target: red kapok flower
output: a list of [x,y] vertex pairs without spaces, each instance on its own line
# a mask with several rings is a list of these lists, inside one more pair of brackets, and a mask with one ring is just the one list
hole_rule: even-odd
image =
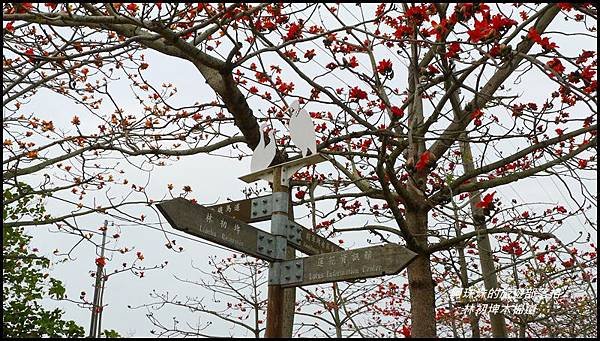
[[357,87],[355,87],[350,90],[349,95],[350,99],[355,99],[359,100],[363,99],[367,99],[367,93]]
[[473,119],[476,126],[480,126],[482,123],[480,118],[483,116],[483,112],[478,108],[471,114],[471,119]]
[[429,16],[427,13],[427,5],[423,5],[421,6],[417,6],[411,7],[407,9],[404,15],[407,20],[411,23],[414,23],[418,25],[424,21],[428,21],[429,20]]
[[315,50],[313,49],[309,50],[307,50],[304,55],[304,57],[310,60],[315,56],[316,56]]
[[430,160],[431,154],[429,151],[424,151],[420,156],[419,160],[416,164],[415,167],[417,171],[421,171],[425,169],[428,165]]
[[494,195],[496,192],[495,190],[494,192],[486,194],[482,200],[478,203],[477,202],[476,207],[481,208],[489,208],[489,207],[492,203]]
[[14,29],[13,22],[9,22],[5,27],[6,30],[10,32],[14,32]]
[[394,33],[394,37],[397,39],[401,39],[409,35],[412,31],[412,29],[408,26],[403,25],[399,25]]
[[134,3],[131,3],[126,6],[126,9],[132,12],[136,12],[139,8],[139,6],[138,5]]
[[481,22],[475,19],[474,24],[474,29],[467,31],[469,38],[469,42],[476,43],[480,41],[484,41],[492,37],[497,33],[490,25],[489,21],[484,18]]
[[297,38],[301,37],[301,27],[300,25],[296,23],[291,23],[293,24],[290,24],[286,37],[283,39],[286,41],[292,40]]
[[404,113],[402,109],[396,106],[392,106],[391,109],[391,111],[394,117],[398,117],[399,118],[403,117]]
[[348,65],[350,68],[354,68],[358,66],[359,66],[359,64],[355,56],[352,56],[349,61],[348,64]]
[[531,27],[529,31],[528,32],[527,38],[538,44],[540,44],[545,51],[555,50],[555,49],[559,47],[553,42],[550,42],[549,38],[547,37],[542,38],[535,28],[536,27]]
[[523,251],[518,241],[513,241],[504,246],[503,245],[502,250],[510,254],[514,254],[514,255],[518,256],[522,255]]
[[450,43],[448,47],[448,52],[444,55],[449,58],[454,58],[458,56],[458,52],[460,52],[461,51],[460,44],[456,42],[452,42],[454,43]]
[[560,60],[556,58],[553,58],[553,59],[547,62],[546,65],[557,73],[560,74],[561,74],[564,72],[565,68],[562,64]]
[[106,259],[104,257],[100,257],[96,259],[95,262],[97,266],[104,267],[106,264]]
[[392,68],[392,64],[390,60],[389,59],[385,60],[385,59],[381,61],[378,64],[377,69],[376,67],[377,72],[383,75],[387,74],[393,71]]
[[18,4],[17,7],[17,13],[26,13],[27,11],[31,11],[33,8],[33,4],[30,2],[23,2],[25,3]]
[[405,325],[402,327],[401,334],[403,334],[406,338],[410,338],[411,336],[411,328]]

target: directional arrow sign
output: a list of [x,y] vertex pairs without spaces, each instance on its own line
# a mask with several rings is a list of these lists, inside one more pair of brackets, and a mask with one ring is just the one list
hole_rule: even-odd
[[218,212],[235,218],[236,219],[246,223],[252,223],[270,220],[272,212],[272,195],[267,195],[254,198],[234,201],[228,202],[226,203],[209,206],[209,208]]
[[[260,222],[270,220],[273,208],[273,200],[272,195],[267,195],[254,198],[236,201],[210,206],[208,208],[246,223]],[[343,248],[325,238],[320,236],[297,223],[290,221],[289,224],[290,232],[287,236],[288,242],[298,250],[307,254],[312,255],[337,251],[343,251]]]
[[403,246],[393,244],[375,246],[338,252],[328,253],[270,264],[272,268],[279,272],[280,286],[287,287],[301,286],[333,282],[360,279],[395,274],[403,270],[418,255]]
[[290,221],[290,231],[295,231],[295,236],[291,238],[288,238],[288,243],[298,250],[309,255],[314,255],[339,251],[343,251],[344,249],[336,244],[297,223]]
[[156,205],[160,211],[174,228],[230,248],[253,256],[268,261],[274,261],[278,253],[275,247],[282,247],[272,235],[235,219],[210,209],[201,205],[195,204],[184,198],[178,198],[162,202]]

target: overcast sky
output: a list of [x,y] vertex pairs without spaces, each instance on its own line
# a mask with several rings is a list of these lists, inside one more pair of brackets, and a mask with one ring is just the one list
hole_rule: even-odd
[[[148,271],[142,279],[126,273],[112,277],[107,283],[104,300],[107,305],[103,315],[102,329],[114,329],[125,336],[148,336],[153,327],[144,315],[145,310],[131,310],[126,307],[152,302],[148,294],[154,289],[161,293],[166,291],[182,296],[200,296],[207,294],[190,285],[184,285],[174,279],[174,275],[193,280],[196,275],[191,266],[192,262],[197,266],[207,265],[209,255],[226,256],[232,253],[193,237],[187,239],[173,236],[179,246],[184,246],[184,252],[177,254],[165,247],[166,239],[161,231],[137,224],[112,221],[109,216],[109,235],[118,232],[122,237],[113,246],[134,248],[144,253],[143,265],[152,266],[168,260],[168,266],[162,270]],[[184,185],[190,185],[193,191],[191,195],[204,205],[244,198],[242,189],[249,186],[237,178],[250,172],[249,158],[239,160],[202,154],[183,157],[168,167],[157,167],[152,170],[150,181],[139,176],[148,176],[123,162],[122,168],[126,170],[130,182],[146,186],[146,191],[153,200],[165,196],[167,184],[172,183],[177,194]],[[172,82],[179,92],[172,100],[173,105],[187,105],[212,99],[212,92],[194,66],[187,62],[147,50],[145,54],[150,66],[144,75],[152,83]],[[75,249],[73,261],[55,262],[51,274],[65,283],[69,297],[76,299],[84,290],[91,301],[94,281],[88,273],[95,269],[94,261],[98,251],[85,243]],[[526,180],[499,188],[498,195],[504,199],[516,198],[520,201],[566,204],[569,211],[575,207],[561,183],[547,178]],[[22,107],[21,112],[28,113],[32,112],[42,119],[53,119],[56,126],[71,129],[68,122],[73,115],[81,112],[81,107],[58,96],[43,90]],[[78,241],[76,237],[50,232],[56,229],[43,227],[27,229],[35,236],[31,244],[53,260],[58,261],[51,253],[55,248],[66,251]],[[65,317],[76,321],[88,330],[91,313],[70,303],[45,300],[48,306],[58,306],[66,311]],[[131,95],[126,78],[111,83],[111,89],[117,96],[120,105],[127,110],[138,111],[139,106]],[[572,238],[579,231],[592,232],[592,240],[596,242],[595,232],[579,217],[567,219],[560,233],[567,239]],[[548,91],[539,85],[539,73],[519,86],[526,88],[522,96],[538,100],[546,98]],[[126,255],[109,253],[106,270],[110,272],[124,262],[131,263],[135,258],[135,251]],[[163,323],[168,323],[173,314],[193,323],[197,321],[189,312],[180,309],[160,311]],[[106,216],[90,215],[77,220],[82,228],[96,229],[101,226]],[[366,247],[365,234],[345,234],[344,248]],[[147,225],[154,226],[159,218],[154,211],[146,207],[137,207],[131,210],[135,216],[145,213]],[[564,49],[579,50],[578,38],[555,36],[554,40]],[[212,332],[218,335],[229,335],[230,325],[214,321]],[[63,209],[63,205],[54,200],[49,200],[45,203],[49,212]],[[369,220],[363,216],[346,220],[345,224],[363,225]],[[551,28],[557,31],[570,24],[557,19]],[[586,184],[592,188],[596,188],[596,179],[592,178]],[[308,111],[321,110],[316,104],[309,104]],[[297,208],[296,216],[306,214],[306,208]],[[165,231],[180,233],[166,224]],[[300,221],[304,226],[311,226],[307,218]],[[83,126],[88,124],[94,129],[96,125],[84,120]],[[255,225],[268,230],[267,223]],[[481,152],[474,147],[474,153],[480,156]],[[327,169],[328,165],[322,164],[319,169]],[[266,182],[260,182],[259,186],[266,187]],[[306,84],[296,83],[302,89]],[[139,164],[141,157],[133,161]],[[392,58],[383,54],[381,58]],[[244,146],[245,153],[251,151]],[[405,70],[398,64],[397,69]],[[257,112],[262,108],[252,108]],[[595,46],[586,47],[595,50]]]

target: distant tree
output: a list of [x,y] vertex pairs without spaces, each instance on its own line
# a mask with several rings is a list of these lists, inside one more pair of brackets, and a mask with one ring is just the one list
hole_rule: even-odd
[[[264,336],[267,301],[266,287],[268,263],[242,254],[234,254],[222,259],[211,257],[209,268],[193,266],[202,275],[194,276],[194,280],[175,277],[180,283],[193,285],[198,295],[182,297],[176,292],[163,292],[153,291],[150,295],[152,302],[131,308],[136,309],[146,308],[148,320],[154,325],[151,334],[161,337],[194,337],[227,336],[222,328],[214,329],[215,321],[230,326],[227,330],[230,335],[248,335],[257,338]],[[294,327],[294,337],[348,337],[359,336],[363,337],[396,336],[408,320],[408,312],[397,308],[396,303],[407,299],[407,285],[400,287],[392,282],[393,278],[375,278],[365,282],[325,284],[311,287],[301,288],[302,292],[296,303]],[[167,307],[176,308],[180,311],[172,316],[172,320],[165,318],[162,310]]]
[[[218,260],[215,256],[210,258],[208,270],[205,266],[199,267],[193,266],[201,275],[192,280],[174,276],[181,284],[190,284],[198,287],[200,291],[197,296],[181,298],[177,293],[153,291],[150,296],[154,301],[131,309],[147,308],[146,316],[155,327],[150,333],[159,337],[192,337],[225,336],[226,332],[220,329],[216,331],[210,328],[213,322],[217,320],[231,326],[229,330],[231,335],[236,335],[233,330],[248,333],[258,339],[265,330],[266,292],[265,287],[268,263],[245,255],[234,254],[226,258]],[[165,307],[169,306],[184,309],[194,314],[194,319],[198,319],[197,323],[186,322],[186,317],[179,314],[173,316],[172,323],[165,324],[158,312]]]
[[[49,259],[36,255],[37,249],[30,249],[29,244],[32,236],[25,234],[22,227],[3,227],[3,248],[2,252],[3,260],[3,336],[8,338],[25,337],[80,337],[84,335],[84,329],[73,321],[63,319],[64,311],[57,308],[53,310],[44,309],[39,301],[43,298],[49,296],[59,300],[65,296],[65,289],[61,281],[49,276],[46,270],[50,264]],[[18,200],[12,201],[13,205],[3,205],[3,221],[10,217],[17,220],[24,212],[35,215],[43,214],[44,208],[40,203],[39,199],[31,195],[20,195],[5,189],[3,199],[8,202],[18,196]],[[20,183],[18,188],[24,192],[32,189],[28,185]]]

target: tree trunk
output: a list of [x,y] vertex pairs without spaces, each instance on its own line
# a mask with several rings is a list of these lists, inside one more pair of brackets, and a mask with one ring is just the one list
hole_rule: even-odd
[[[408,267],[408,274],[410,298],[411,310],[411,336],[416,337],[436,337],[435,302],[434,286],[429,255],[419,255]],[[416,239],[421,246],[427,246],[427,211],[415,211],[407,208],[406,215],[406,220],[407,226]]]

